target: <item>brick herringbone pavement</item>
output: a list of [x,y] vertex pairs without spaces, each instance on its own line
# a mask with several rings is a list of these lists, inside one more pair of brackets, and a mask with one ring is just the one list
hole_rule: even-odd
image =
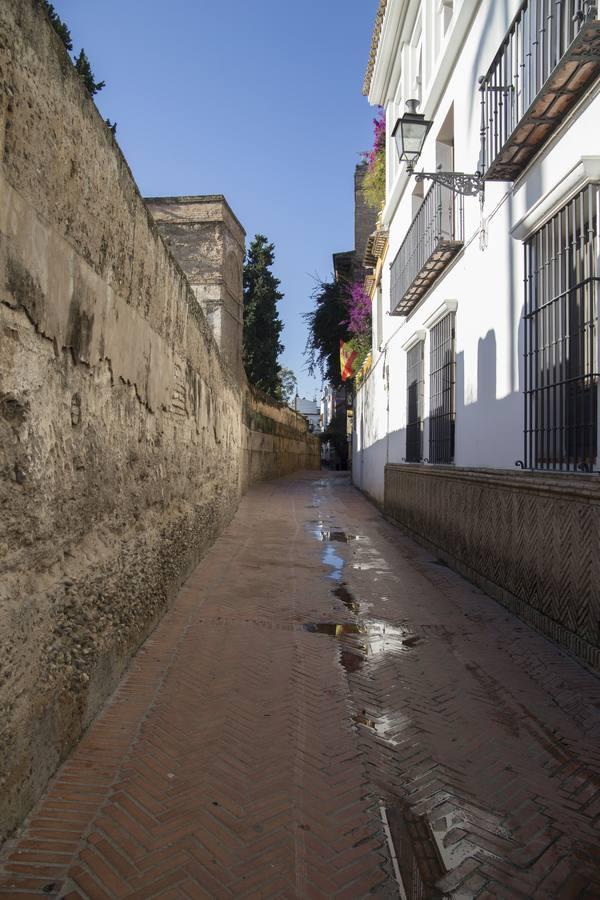
[[315,897],[442,897],[600,897],[599,682],[556,648],[389,526],[344,478],[303,475],[256,487],[244,500],[238,515],[185,585],[174,606],[139,653],[120,687],[58,774],[47,793],[0,859],[0,896],[78,898]]

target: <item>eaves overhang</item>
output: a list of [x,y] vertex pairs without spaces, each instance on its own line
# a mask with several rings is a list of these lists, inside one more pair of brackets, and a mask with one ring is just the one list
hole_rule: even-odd
[[372,40],[370,56],[362,91],[368,98],[370,104],[385,106],[390,98],[390,91],[397,77],[400,58],[400,48],[403,40],[408,40],[410,30],[414,25],[419,8],[419,0],[380,0]]
[[363,95],[368,96],[370,91],[372,77],[375,66],[381,33],[382,26],[388,0],[379,0],[379,4],[377,10],[372,34],[369,58],[364,78],[362,91]]

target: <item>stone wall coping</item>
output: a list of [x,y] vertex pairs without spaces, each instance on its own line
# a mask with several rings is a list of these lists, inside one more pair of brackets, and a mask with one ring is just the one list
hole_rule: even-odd
[[434,477],[479,484],[494,488],[551,496],[557,499],[573,500],[591,504],[600,504],[600,476],[586,473],[552,473],[544,471],[523,471],[515,472],[511,470],[461,467],[428,464],[388,463],[384,469],[416,474],[423,477]]
[[[148,204],[163,205],[177,205],[181,206],[218,204],[224,207],[228,214],[239,228],[244,237],[246,236],[246,231],[233,211],[224,195],[219,194],[215,195],[190,195],[174,196],[144,197],[144,202]],[[188,224],[206,224],[209,220],[206,219],[190,220],[185,219]]]

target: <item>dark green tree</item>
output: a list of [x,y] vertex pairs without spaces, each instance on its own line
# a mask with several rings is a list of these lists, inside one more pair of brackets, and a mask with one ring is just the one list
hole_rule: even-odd
[[313,376],[317,370],[323,379],[334,386],[341,386],[340,357],[340,340],[348,341],[350,337],[348,327],[347,288],[345,284],[337,281],[317,283],[313,292],[314,308],[303,315],[308,327],[308,334],[305,354],[308,364],[308,371]]
[[60,19],[53,6],[48,0],[42,0],[42,4],[54,29],[62,41],[67,51],[72,51],[73,45],[70,31],[66,24]]
[[84,84],[92,97],[98,92],[103,89],[105,85],[105,81],[96,82],[88,59],[83,48],[82,48],[79,55],[75,60],[75,67]]
[[274,398],[278,398],[281,387],[280,378],[280,369],[277,360],[284,347],[279,340],[283,325],[278,313],[277,304],[284,296],[278,289],[280,282],[273,274],[270,269],[274,262],[274,245],[263,235],[257,234],[251,243],[247,252],[243,279],[244,299],[243,359],[247,377],[251,383]]

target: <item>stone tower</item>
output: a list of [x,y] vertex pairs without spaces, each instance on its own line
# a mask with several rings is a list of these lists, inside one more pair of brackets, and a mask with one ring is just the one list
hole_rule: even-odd
[[222,355],[238,378],[242,372],[243,296],[242,276],[245,247],[245,232],[222,195],[146,198],[145,202],[157,225],[169,250],[183,270],[210,325]]

